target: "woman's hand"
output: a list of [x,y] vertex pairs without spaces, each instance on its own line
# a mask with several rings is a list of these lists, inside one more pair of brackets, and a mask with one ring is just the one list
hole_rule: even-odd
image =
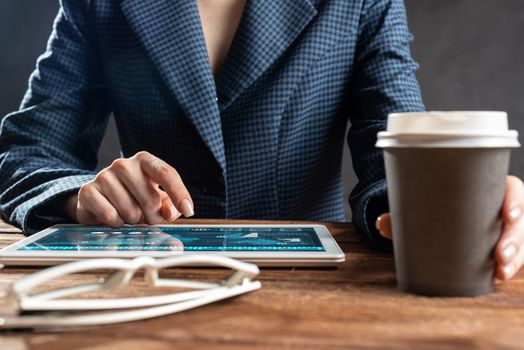
[[[514,176],[508,176],[506,180],[506,190],[502,215],[504,223],[502,233],[495,250],[495,254],[497,263],[496,276],[501,281],[510,279],[517,273],[524,263],[524,217],[523,213],[524,205],[524,183],[518,178]],[[392,238],[391,217],[389,213],[381,215],[376,222],[376,227],[383,236],[390,239]]]
[[126,224],[146,223],[151,225],[175,220],[182,214],[186,217],[194,215],[193,203],[188,191],[176,170],[162,160],[144,151],[136,153],[133,157],[117,159],[108,167],[99,172],[93,180],[83,185],[77,194],[69,198],[66,203],[66,210],[69,216],[84,224],[97,225],[101,224],[116,227]]

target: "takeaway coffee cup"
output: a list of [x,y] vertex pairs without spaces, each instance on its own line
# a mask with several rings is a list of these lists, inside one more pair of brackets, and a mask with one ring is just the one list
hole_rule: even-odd
[[393,241],[398,285],[401,290],[421,294],[439,296],[469,296],[487,293],[492,290],[495,267],[494,248],[500,236],[502,221],[500,216],[504,197],[505,179],[508,172],[511,148],[519,147],[518,132],[508,129],[507,114],[503,112],[465,112],[430,112],[389,114],[387,131],[378,133],[377,147],[384,148],[384,153],[390,210],[392,217]]

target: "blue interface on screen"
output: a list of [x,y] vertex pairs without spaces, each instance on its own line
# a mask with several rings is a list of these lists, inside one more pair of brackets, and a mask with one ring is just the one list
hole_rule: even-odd
[[127,227],[116,229],[104,227],[63,227],[29,244],[19,248],[21,250],[74,251],[105,251],[109,250],[124,251],[321,251],[325,250],[313,228],[302,228],[298,227],[284,228],[262,227]]

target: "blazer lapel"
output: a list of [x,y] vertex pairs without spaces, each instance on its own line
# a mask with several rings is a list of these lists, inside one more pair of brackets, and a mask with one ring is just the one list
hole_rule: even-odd
[[197,6],[195,1],[123,0],[122,5],[122,10],[139,39],[171,91],[174,95],[189,119],[193,124],[225,173],[226,163],[220,116],[217,101],[216,89],[211,70]]
[[221,109],[227,108],[235,99],[273,64],[289,47],[317,14],[317,10],[309,0],[288,0],[284,1],[278,0],[247,0],[240,23],[225,61],[220,69],[216,83],[219,95]]

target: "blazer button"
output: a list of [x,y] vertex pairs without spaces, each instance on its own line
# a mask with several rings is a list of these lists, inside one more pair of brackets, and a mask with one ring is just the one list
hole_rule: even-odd
[[201,176],[201,189],[204,193],[217,196],[224,196],[224,190],[225,184],[223,178],[220,176],[206,175]]

